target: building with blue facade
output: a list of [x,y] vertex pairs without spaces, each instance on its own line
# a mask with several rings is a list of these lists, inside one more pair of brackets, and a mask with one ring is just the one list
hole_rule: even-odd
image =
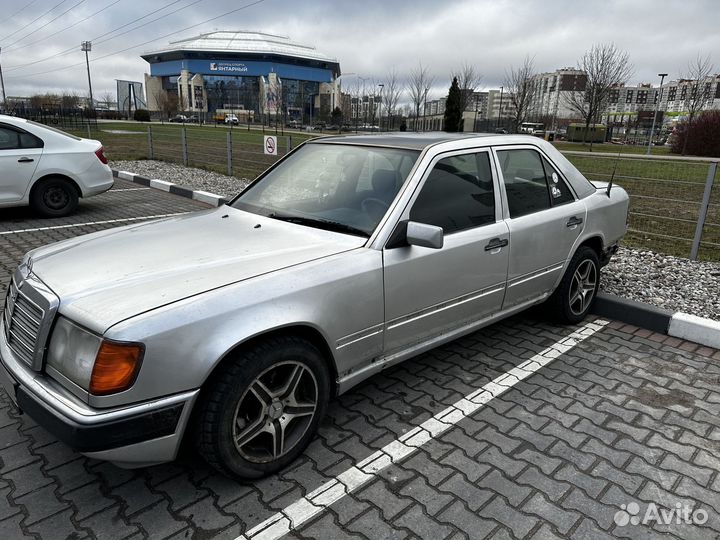
[[258,117],[269,118],[281,115],[285,119],[309,123],[311,119],[325,116],[341,102],[337,80],[340,75],[339,63],[311,46],[293,42],[287,37],[259,32],[237,31],[216,31],[187,39],[171,42],[166,48],[141,55],[150,64],[150,73],[145,75],[148,108],[154,111],[164,111],[170,95],[177,95],[178,110],[211,120],[232,112],[243,120],[258,121]]

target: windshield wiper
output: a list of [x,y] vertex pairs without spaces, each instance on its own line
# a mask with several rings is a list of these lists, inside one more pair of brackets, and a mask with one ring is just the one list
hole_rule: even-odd
[[297,216],[278,213],[275,212],[268,215],[268,217],[275,219],[292,223],[314,227],[337,232],[346,233],[367,238],[369,235],[366,231],[340,222],[313,217]]

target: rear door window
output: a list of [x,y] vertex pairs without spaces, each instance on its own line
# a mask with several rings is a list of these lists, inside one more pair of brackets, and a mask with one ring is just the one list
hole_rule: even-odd
[[538,152],[528,149],[497,151],[503,176],[505,189],[507,197],[510,217],[515,218],[550,208],[551,202],[545,172],[541,158]]

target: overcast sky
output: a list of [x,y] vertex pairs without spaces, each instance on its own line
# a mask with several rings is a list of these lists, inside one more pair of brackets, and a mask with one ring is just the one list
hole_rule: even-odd
[[[673,79],[683,74],[689,60],[700,54],[710,54],[716,69],[720,72],[720,38],[717,0],[611,0],[607,1],[530,0],[361,0],[265,0],[210,22],[202,22],[250,4],[254,0],[0,0],[3,22],[0,26],[0,57],[8,96],[26,96],[36,93],[70,91],[87,94],[87,80],[80,40],[94,40],[90,64],[95,97],[115,89],[115,78],[142,81],[149,65],[139,57],[141,53],[166,46],[170,41],[214,30],[260,30],[289,36],[293,40],[313,45],[324,54],[337,58],[343,72],[381,81],[392,67],[404,78],[421,60],[437,79],[429,98],[441,96],[449,85],[451,72],[467,61],[483,75],[482,88],[499,88],[507,67],[521,63],[526,53],[534,57],[538,72],[576,65],[579,57],[594,43],[612,42],[629,53],[634,69],[633,82],[657,82],[659,72],[668,72]],[[345,76],[344,84],[353,84],[353,75]],[[127,24],[158,9],[156,13],[134,23]]]

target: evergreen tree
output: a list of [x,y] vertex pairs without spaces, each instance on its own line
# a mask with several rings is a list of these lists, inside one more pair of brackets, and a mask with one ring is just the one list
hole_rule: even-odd
[[446,102],[444,117],[444,128],[446,132],[455,132],[460,131],[460,123],[461,125],[463,111],[461,110],[462,96],[457,77],[454,77],[451,84]]

